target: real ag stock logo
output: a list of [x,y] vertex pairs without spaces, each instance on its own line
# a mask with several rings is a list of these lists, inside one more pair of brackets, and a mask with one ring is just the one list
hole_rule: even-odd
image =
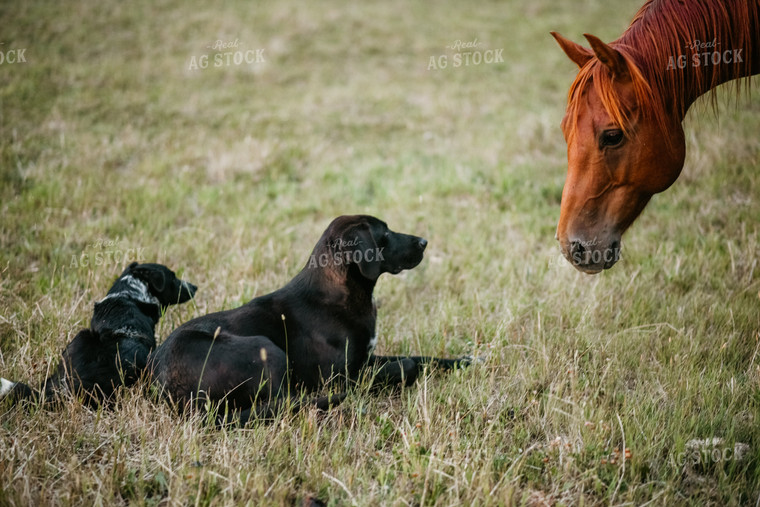
[[0,65],[13,64],[26,63],[25,52],[27,48],[15,49],[7,49],[3,47],[6,43],[0,43]]
[[364,249],[361,248],[362,241],[358,238],[347,240],[340,238],[328,245],[327,251],[318,255],[312,254],[309,259],[308,268],[315,268],[320,267],[325,268],[329,266],[337,267],[342,265],[357,264],[372,262],[381,262],[385,260],[383,253],[384,247],[372,247]]
[[667,70],[683,69],[689,66],[697,68],[698,67],[714,66],[723,64],[727,65],[730,64],[743,63],[744,61],[742,56],[743,48],[721,50],[719,47],[721,43],[716,38],[711,41],[705,41],[695,40],[688,43],[683,47],[691,51],[691,59],[685,53],[677,56],[670,56],[668,61]]
[[484,64],[493,64],[504,63],[503,52],[503,48],[495,49],[480,49],[484,44],[476,39],[469,41],[464,41],[457,39],[451,44],[446,46],[446,49],[454,53],[449,54],[433,55],[429,58],[427,70],[436,70],[445,69],[450,66],[453,68],[476,66]]
[[233,41],[216,40],[212,45],[205,47],[216,52],[213,54],[203,54],[191,56],[188,66],[188,70],[195,70],[206,69],[210,67],[224,67],[259,64],[266,63],[264,52],[265,48],[253,49],[242,49],[238,38]]
[[87,244],[79,255],[72,255],[68,268],[86,268],[98,266],[105,266],[114,265],[118,266],[127,264],[129,262],[145,258],[144,247],[136,247],[127,245],[124,240],[116,239],[100,239]]

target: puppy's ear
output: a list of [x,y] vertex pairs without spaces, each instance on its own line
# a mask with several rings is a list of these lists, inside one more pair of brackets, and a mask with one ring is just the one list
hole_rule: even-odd
[[365,225],[358,230],[357,235],[360,244],[355,247],[361,252],[360,261],[358,265],[361,274],[366,278],[372,280],[376,280],[382,272],[381,267],[381,259],[378,254],[379,250],[370,225]]
[[155,295],[163,292],[166,287],[166,275],[163,269],[158,269],[142,266],[138,266],[132,270],[134,276],[147,283],[148,283],[150,292]]
[[132,262],[124,269],[120,276],[120,278],[127,275],[132,274],[133,270],[138,266],[138,262]]

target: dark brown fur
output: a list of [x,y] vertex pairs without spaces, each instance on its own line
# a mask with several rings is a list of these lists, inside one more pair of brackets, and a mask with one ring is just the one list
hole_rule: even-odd
[[[422,259],[427,240],[390,231],[384,222],[369,216],[343,216],[334,220],[319,240],[303,270],[281,289],[254,299],[241,307],[196,318],[177,328],[156,351],[151,358],[154,379],[166,395],[182,407],[195,400],[230,403],[231,408],[241,412],[239,420],[244,424],[251,416],[266,416],[279,407],[287,397],[302,391],[315,391],[331,380],[357,380],[365,367],[373,366],[377,368],[376,380],[385,383],[414,382],[422,364],[433,362],[448,368],[467,361],[417,357],[386,357],[371,355],[375,332],[376,312],[372,296],[377,278],[384,272],[395,273],[415,267]],[[326,407],[331,401],[323,398],[316,401],[317,406]]]

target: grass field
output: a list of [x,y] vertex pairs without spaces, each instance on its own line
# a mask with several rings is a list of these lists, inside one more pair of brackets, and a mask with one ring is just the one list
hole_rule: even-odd
[[[113,410],[89,410],[73,400],[57,411],[4,408],[0,412],[0,505],[291,505],[311,496],[331,505],[755,505],[760,499],[760,200],[760,103],[756,97],[720,91],[718,112],[696,105],[686,120],[688,156],[684,172],[672,188],[655,198],[624,238],[623,261],[595,278],[578,273],[561,257],[554,236],[565,172],[565,145],[559,126],[575,68],[548,34],[551,29],[580,42],[584,31],[612,41],[627,26],[642,0],[602,1],[515,0],[510,2],[234,2],[162,1],[84,2],[7,2],[0,6],[0,51],[23,49],[24,62],[0,65],[0,375],[17,380],[41,380],[129,260],[163,262],[200,287],[194,303],[170,309],[156,331],[160,340],[182,321],[238,304],[282,286],[301,269],[322,231],[336,215],[359,213],[377,215],[395,230],[424,236],[431,242],[420,267],[377,283],[379,354],[482,355],[483,363],[449,375],[430,371],[413,387],[379,397],[357,388],[341,407],[326,413],[307,411],[243,429],[213,429],[199,416],[179,419],[168,405],[146,399],[138,388],[120,393]],[[474,42],[494,61],[455,66],[455,41]],[[225,62],[225,50],[250,57],[250,63]],[[722,439],[699,449],[693,440]],[[234,47],[217,51],[217,40]]]

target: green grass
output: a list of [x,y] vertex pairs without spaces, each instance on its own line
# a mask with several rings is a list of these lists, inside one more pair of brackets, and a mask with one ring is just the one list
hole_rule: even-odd
[[[126,263],[96,257],[133,249],[146,261],[163,262],[200,287],[195,302],[172,309],[156,329],[160,339],[188,318],[236,305],[281,286],[298,272],[329,220],[340,214],[367,213],[379,216],[395,230],[422,235],[431,242],[419,268],[378,282],[380,354],[482,355],[486,361],[466,371],[427,375],[411,388],[378,397],[358,388],[341,407],[325,414],[310,411],[240,430],[208,428],[199,416],[179,419],[167,405],[147,400],[138,388],[121,394],[113,410],[93,411],[71,401],[59,411],[4,409],[0,414],[0,505],[289,505],[309,495],[333,505],[755,504],[760,494],[760,364],[756,358],[760,336],[760,172],[760,107],[756,99],[723,90],[717,117],[706,107],[694,107],[686,121],[688,157],[683,174],[671,189],[655,197],[624,239],[623,262],[594,278],[579,273],[560,257],[554,235],[565,171],[565,146],[559,126],[575,68],[547,33],[554,29],[580,42],[585,31],[610,41],[622,32],[639,6],[640,0],[568,2],[533,0],[498,3],[318,2],[138,2],[30,2],[0,5],[1,49],[26,48],[26,63],[0,67],[0,372],[6,379],[41,380]],[[430,56],[453,55],[446,47],[458,39],[503,51],[504,63],[428,71]],[[218,39],[264,51],[265,63],[191,70],[188,65]],[[716,437],[751,447],[750,458],[684,464],[688,441]]]

